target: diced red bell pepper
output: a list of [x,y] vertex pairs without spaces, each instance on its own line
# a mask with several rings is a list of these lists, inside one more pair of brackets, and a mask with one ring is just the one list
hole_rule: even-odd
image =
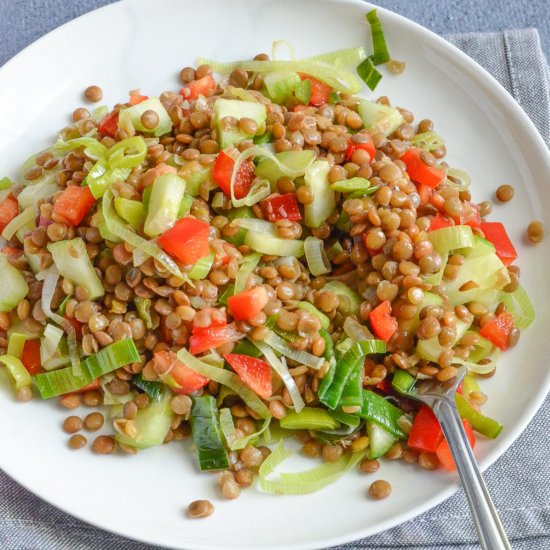
[[373,161],[376,151],[376,149],[372,137],[368,134],[360,134],[366,137],[368,141],[364,143],[355,143],[350,139],[345,155],[346,155],[346,160],[350,161],[354,152],[358,150],[365,150],[369,155],[370,159],[369,163]]
[[17,256],[23,254],[23,250],[17,248],[6,246],[1,249],[3,254],[10,256]]
[[159,375],[169,377],[177,386],[173,387],[175,392],[181,394],[190,394],[202,388],[208,384],[209,379],[201,375],[188,367],[178,359],[174,352],[167,351],[162,351],[154,353],[154,358],[153,367]]
[[416,186],[418,195],[419,195],[420,201],[420,206],[422,206],[428,203],[432,194],[433,194],[433,190],[430,186],[423,184],[418,184],[417,182]]
[[184,99],[190,100],[197,99],[200,95],[204,96],[208,96],[211,92],[215,90],[217,85],[215,79],[211,75],[207,75],[207,76],[189,83],[182,88],[179,93],[181,94]]
[[88,384],[78,390],[63,395],[79,394],[100,389],[101,385],[100,378],[97,378]]
[[16,198],[13,194],[9,194],[6,198],[0,205],[0,233],[4,230],[7,225],[19,214],[19,206],[18,202]]
[[323,82],[313,77],[303,73],[298,73],[302,81],[305,80],[310,80],[310,98],[309,105],[314,106],[320,106],[329,102],[329,98],[332,88]]
[[447,217],[442,215],[443,214],[438,213],[432,220],[428,230],[430,232],[439,229],[448,227],[452,225]]
[[98,129],[99,133],[114,138],[118,127],[119,111],[113,111],[108,114],[99,122]]
[[503,312],[493,319],[483,325],[480,330],[480,335],[484,338],[488,340],[503,351],[508,348],[508,342],[510,334],[514,326],[514,319],[511,313],[507,312]]
[[271,371],[270,366],[267,362],[260,359],[241,354],[225,354],[224,358],[238,375],[245,384],[257,394],[264,399],[271,397],[272,393],[272,388]]
[[384,393],[387,394],[391,393],[393,389],[390,381],[388,377],[387,377],[382,380],[382,381],[375,385],[375,387]]
[[65,316],[65,317],[73,327],[76,333],[77,337],[81,337],[82,335],[82,331],[83,323],[80,323],[75,317],[71,317]]
[[69,225],[76,226],[80,224],[82,220],[95,203],[95,200],[88,186],[84,186],[70,185],[57,198],[54,204],[53,213],[64,220]]
[[21,357],[21,361],[28,372],[32,375],[39,374],[43,370],[41,366],[40,349],[40,339],[34,339],[30,340],[26,340],[23,349]]
[[427,405],[422,405],[414,420],[413,424],[409,433],[408,442],[409,446],[420,451],[427,452],[436,452],[437,448],[443,437],[443,433],[439,423],[433,411]]
[[[474,203],[470,202],[468,203],[464,203],[464,211],[458,223],[464,225],[468,225],[473,228],[479,228],[481,224],[481,217],[479,207]],[[457,221],[455,218],[455,222]]]
[[[227,315],[225,309],[225,308],[206,307],[200,310],[200,315],[196,315],[193,321],[193,332],[202,330],[209,327],[218,327],[227,325]],[[205,320],[209,320],[208,324],[206,324]]]
[[147,96],[136,93],[129,95],[129,103],[132,105],[136,105],[150,98]]
[[210,327],[198,330],[194,330],[192,335],[189,340],[190,346],[189,350],[191,354],[195,355],[211,349],[214,349],[230,342],[234,342],[242,339],[245,335],[244,333],[238,330],[234,324],[229,324],[229,325],[214,327]]
[[256,286],[240,292],[228,298],[227,302],[234,320],[248,320],[256,315],[267,305],[269,298],[267,291],[263,286]]
[[[436,450],[436,454],[439,460],[445,469],[452,471],[456,470],[456,466],[449,446],[445,438],[443,438],[439,444]],[[462,422],[471,448],[473,449],[475,445],[475,438],[473,430],[470,424],[467,420],[463,419]]]
[[274,222],[282,220],[296,221],[302,219],[295,193],[287,193],[282,195],[278,194],[273,194],[262,200],[261,203],[262,211],[269,221]]
[[509,237],[503,224],[499,222],[486,222],[480,224],[480,229],[484,232],[485,236],[495,247],[496,254],[506,266],[511,264],[517,257],[517,253]]
[[183,217],[175,223],[175,225],[157,238],[158,243],[165,251],[174,256],[183,263],[187,265],[193,265],[202,258],[208,256],[210,252],[208,239],[210,230],[209,224],[201,220],[189,217]]
[[400,158],[405,164],[409,175],[412,181],[416,183],[427,185],[433,188],[437,187],[445,178],[445,172],[442,170],[428,165],[421,159],[420,154],[422,150],[418,148],[413,148],[403,154]]
[[[231,179],[235,163],[234,159],[224,151],[220,151],[214,165],[212,176],[215,182],[227,196],[231,197]],[[235,198],[242,199],[248,195],[254,179],[254,164],[250,161],[245,161],[240,166],[235,179],[234,190]]]
[[369,319],[372,329],[377,337],[387,342],[398,328],[398,323],[396,318],[392,316],[391,304],[389,300],[385,300],[369,313]]

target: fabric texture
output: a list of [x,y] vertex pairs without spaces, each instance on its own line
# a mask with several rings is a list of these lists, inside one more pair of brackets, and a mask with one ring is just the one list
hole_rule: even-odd
[[[547,467],[547,457],[550,452],[550,397],[546,401],[527,429],[511,448],[486,472],[485,478],[514,549],[523,550],[550,548],[550,472]],[[0,471],[0,548],[8,550],[62,550],[67,549],[90,550],[153,550],[154,547],[132,541],[97,529],[62,512],[31,494]],[[548,67],[541,48],[537,31],[532,29],[493,33],[451,35],[447,38],[486,68],[516,99],[535,123],[546,143],[550,145],[550,105]],[[472,550],[478,548],[476,533],[470,518],[464,493],[460,491],[451,498],[421,516],[383,533],[352,543],[340,546],[337,550],[381,549],[392,548],[452,550]],[[0,44],[0,62],[4,59],[1,55],[16,53],[12,51],[5,52]],[[7,13],[2,9],[2,19]],[[25,19],[24,25],[32,24]]]

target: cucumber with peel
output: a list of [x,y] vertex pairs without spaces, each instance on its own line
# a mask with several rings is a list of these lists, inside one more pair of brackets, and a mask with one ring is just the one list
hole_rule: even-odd
[[369,438],[369,446],[368,455],[369,459],[375,459],[380,457],[390,450],[393,445],[399,439],[373,421],[367,421],[366,424],[367,434]]
[[311,228],[318,228],[328,219],[336,207],[335,192],[330,187],[328,179],[328,174],[331,168],[327,160],[317,160],[307,168],[304,176],[305,184],[311,192],[313,197],[313,201],[304,206],[304,224]]
[[237,143],[243,140],[253,138],[255,134],[248,134],[237,128],[229,130],[224,129],[222,121],[226,117],[234,117],[237,121],[243,118],[249,118],[255,121],[259,129],[265,128],[266,116],[267,114],[265,105],[261,103],[220,98],[214,103],[214,118],[218,135],[218,142],[221,149]]
[[144,232],[151,237],[155,237],[163,233],[175,224],[177,219],[179,208],[184,195],[186,185],[183,179],[176,175],[168,173],[157,177],[154,183],[149,202],[147,215],[144,226]]
[[10,312],[24,299],[28,292],[29,288],[25,278],[21,271],[10,264],[5,254],[0,253],[0,312]]
[[71,240],[66,240],[48,244],[47,247],[52,256],[54,263],[62,277],[66,278],[76,285],[84,288],[88,291],[90,300],[103,296],[105,292],[102,284],[97,275],[88,255],[85,243],[81,238],[76,238]]
[[404,123],[404,119],[399,110],[393,107],[361,99],[358,106],[358,112],[363,122],[365,128],[374,128],[385,136],[387,136],[392,133]]

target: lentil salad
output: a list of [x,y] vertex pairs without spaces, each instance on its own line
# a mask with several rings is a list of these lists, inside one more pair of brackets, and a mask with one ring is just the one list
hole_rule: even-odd
[[[478,412],[485,398],[474,377],[494,374],[497,350],[513,346],[532,317],[514,265],[515,252],[501,224],[484,221],[468,190],[468,176],[445,165],[445,146],[428,119],[415,126],[412,112],[392,107],[386,97],[370,102],[340,91],[307,73],[251,70],[232,67],[227,82],[214,79],[212,63],[182,70],[183,91],[149,98],[136,93],[109,112],[76,109],[72,125],[60,132],[60,141],[25,166],[24,185],[6,184],[2,212],[4,237],[2,287],[11,289],[2,299],[1,323],[5,362],[20,400],[31,398],[33,382],[43,398],[56,397],[70,409],[81,403],[112,406],[114,436],[98,436],[92,445],[95,452],[108,455],[117,447],[128,453],[193,435],[201,469],[224,470],[219,483],[224,497],[233,499],[259,475],[264,491],[302,493],[320,488],[357,463],[364,472],[376,471],[379,457],[417,462],[426,469],[453,465],[446,444],[428,411],[402,399],[396,391],[427,380],[450,381],[456,374],[456,365],[466,364],[471,372],[459,401],[462,416],[480,433],[495,438],[501,426]],[[271,455],[266,444],[283,439],[293,433],[303,444],[303,454],[326,460],[309,482],[296,478],[269,481],[268,475],[287,452],[280,444]],[[81,430],[95,431],[105,421],[92,413],[84,420],[72,415],[64,423],[74,449],[87,445]],[[202,518],[212,513],[211,505],[195,505],[189,514]],[[390,493],[381,480],[369,490],[374,499]],[[101,99],[101,88],[91,86],[85,97]],[[492,269],[490,278],[477,267],[481,262]],[[254,62],[270,63],[263,53]]]

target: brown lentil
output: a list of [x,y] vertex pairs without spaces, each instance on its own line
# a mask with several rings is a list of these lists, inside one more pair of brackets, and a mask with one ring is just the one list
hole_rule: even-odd
[[368,490],[368,493],[370,497],[376,500],[384,499],[390,496],[391,492],[391,484],[384,480],[377,480],[371,484]]
[[537,243],[542,241],[544,237],[544,229],[541,221],[536,220],[529,223],[527,230],[527,236],[528,240],[532,243]]
[[187,512],[187,516],[193,519],[205,518],[211,515],[214,511],[214,507],[210,501],[206,500],[197,500],[192,502],[188,505]]
[[84,93],[85,98],[91,102],[100,102],[103,97],[103,93],[102,89],[98,86],[94,85],[87,87]]

